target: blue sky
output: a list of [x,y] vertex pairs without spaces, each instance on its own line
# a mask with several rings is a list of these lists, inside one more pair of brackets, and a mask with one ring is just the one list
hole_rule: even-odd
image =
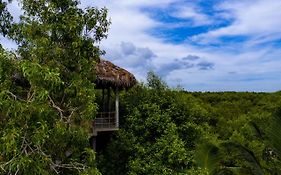
[[[144,81],[148,71],[152,70],[162,77],[170,86],[175,87],[179,85],[189,91],[263,91],[270,92],[281,90],[281,0],[178,0],[97,0],[93,1],[81,0],[82,7],[91,6],[107,7],[112,23],[109,33],[108,39],[101,42],[101,46],[106,52],[105,58],[120,66],[125,68],[134,73],[138,80]],[[14,15],[18,17],[20,10],[15,1],[9,6]],[[13,48],[14,44],[2,38],[1,43],[8,48]]]

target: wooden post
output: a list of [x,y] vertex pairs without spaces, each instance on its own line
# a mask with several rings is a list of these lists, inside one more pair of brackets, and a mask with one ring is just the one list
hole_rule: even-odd
[[97,137],[95,135],[93,138],[93,146],[92,144],[94,151],[96,151],[97,139]]
[[103,111],[106,112],[111,112],[110,109],[110,88],[107,88],[107,111]]
[[119,95],[118,88],[117,86],[115,93],[115,100],[116,98],[115,103],[115,114],[116,128],[119,128]]
[[105,105],[106,107],[105,101],[104,88],[102,88],[102,111],[99,112],[105,112]]

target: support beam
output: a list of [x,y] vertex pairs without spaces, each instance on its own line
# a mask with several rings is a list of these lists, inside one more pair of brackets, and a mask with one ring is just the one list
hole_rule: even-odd
[[93,136],[90,138],[90,142],[92,149],[96,151],[97,137],[98,136]]
[[110,88],[107,88],[107,107],[106,111],[103,112],[110,112]]
[[119,93],[118,88],[116,88],[115,95],[115,100],[116,98],[115,103],[115,116],[116,128],[119,128]]
[[105,96],[104,87],[102,90],[102,111],[105,111],[106,104],[105,101]]

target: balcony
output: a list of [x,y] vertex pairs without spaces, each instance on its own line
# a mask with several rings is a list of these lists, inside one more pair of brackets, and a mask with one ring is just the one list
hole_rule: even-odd
[[116,118],[116,112],[99,112],[97,115],[95,120],[94,121],[94,128],[97,129],[108,129],[106,128],[111,129],[118,128],[118,124]]
[[119,120],[116,112],[99,112],[96,117],[96,118],[93,122],[93,129],[94,135],[97,135],[97,132],[109,131],[113,131],[118,130],[119,126]]

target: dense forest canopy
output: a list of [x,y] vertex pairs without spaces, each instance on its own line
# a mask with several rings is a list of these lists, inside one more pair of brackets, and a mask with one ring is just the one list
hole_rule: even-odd
[[120,129],[110,134],[108,142],[97,152],[90,148],[89,139],[90,135],[89,130],[91,121],[95,118],[99,102],[100,91],[96,90],[94,85],[95,75],[94,65],[102,52],[96,44],[106,37],[110,22],[107,16],[107,10],[89,7],[85,10],[78,8],[79,1],[75,0],[21,0],[23,13],[19,22],[15,22],[6,7],[7,3],[0,0],[0,31],[2,35],[16,42],[18,46],[17,51],[7,51],[1,47],[0,52],[0,174],[18,174],[22,175],[37,174],[106,174],[110,175],[121,174],[137,175],[150,174],[184,174],[205,175],[210,174],[233,175],[237,174],[250,175],[281,175],[281,92],[271,93],[237,92],[190,92],[179,89],[171,89],[156,75],[152,72],[148,73],[146,85],[141,83],[130,90],[123,92],[120,97]]
[[121,99],[122,113],[123,118],[121,122],[122,129],[113,136],[106,149],[98,153],[98,167],[103,174],[217,174],[227,175],[238,174],[248,175],[265,174],[280,174],[281,166],[280,157],[281,143],[280,135],[281,117],[280,113],[281,109],[281,93],[229,92],[189,92],[178,89],[171,89],[158,77],[152,73],[148,73],[148,83],[137,86],[128,92],[123,94]]

